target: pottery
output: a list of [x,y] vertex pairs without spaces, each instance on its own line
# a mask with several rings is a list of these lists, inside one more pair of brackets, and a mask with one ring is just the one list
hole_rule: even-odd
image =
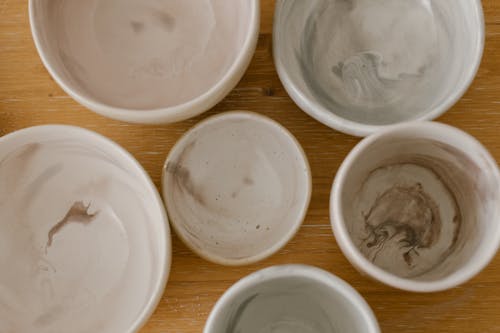
[[236,85],[243,75],[254,53],[258,37],[260,17],[258,0],[69,0],[29,0],[31,28],[36,46],[46,68],[58,84],[79,103],[102,115],[123,121],[149,124],[175,122],[195,116],[211,108],[226,96]]
[[500,173],[496,162],[486,149],[471,136],[455,128],[443,124],[428,122],[418,122],[395,126],[365,139],[355,147],[345,160],[338,171],[332,189],[330,208],[332,227],[339,246],[352,264],[362,272],[390,286],[416,292],[427,292],[445,290],[464,283],[480,272],[496,254],[500,244]]
[[77,127],[50,125],[25,129],[0,137],[0,263],[4,269],[0,270],[0,332],[35,332],[42,333],[65,332],[85,333],[90,332],[112,333],[121,332],[136,333],[150,316],[161,298],[169,273],[171,258],[171,247],[168,223],[159,194],[144,170],[132,156],[116,144],[98,134]]
[[166,160],[163,172],[163,195],[170,221],[178,236],[196,253],[207,260],[224,265],[243,265],[256,262],[275,253],[291,239],[299,228],[305,216],[311,196],[311,175],[307,159],[297,140],[282,126],[266,117],[251,112],[229,112],[206,119],[187,132],[172,149]]
[[370,307],[358,293],[348,284],[334,275],[320,269],[302,265],[273,266],[245,277],[230,288],[220,299],[214,307],[205,326],[204,333],[253,333],[257,332],[264,333],[280,332],[295,333],[323,333],[327,332],[376,333],[380,332],[377,321]]
[[448,0],[438,1],[416,0],[277,0],[274,27],[274,53],[276,66],[281,80],[291,97],[301,109],[325,125],[345,133],[358,136],[365,136],[395,124],[415,120],[428,120],[435,119],[449,109],[465,92],[475,76],[481,60],[484,46],[484,22],[481,2],[477,0]]

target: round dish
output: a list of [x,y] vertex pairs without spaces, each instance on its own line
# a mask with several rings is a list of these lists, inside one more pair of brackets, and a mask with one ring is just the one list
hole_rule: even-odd
[[171,223],[177,234],[192,250],[205,259],[224,265],[242,265],[256,262],[275,253],[291,239],[299,228],[305,216],[311,196],[311,175],[306,156],[297,141],[285,128],[268,118],[254,113],[244,112],[230,112],[209,118],[188,131],[176,144],[166,159],[163,174],[163,195]]
[[236,85],[243,75],[251,60],[257,43],[260,19],[259,0],[205,0],[201,1],[185,0],[115,0],[111,1],[95,0],[84,1],[72,0],[39,1],[30,0],[29,5],[31,27],[35,43],[44,65],[61,88],[82,105],[104,116],[129,122],[151,124],[180,121],[200,114],[212,107],[226,96]]
[[274,49],[275,61],[280,78],[291,97],[303,111],[329,127],[351,135],[364,136],[371,134],[389,125],[415,120],[430,120],[438,117],[450,108],[466,91],[476,74],[482,57],[484,45],[484,21],[482,8],[480,0],[447,0],[441,1],[385,0],[381,1],[361,0],[314,0],[310,1],[292,0],[278,0],[276,7],[274,30]]
[[45,333],[70,331],[80,333],[96,331],[104,333],[125,332],[130,333],[137,332],[153,312],[162,295],[170,269],[171,255],[170,235],[167,218],[159,195],[146,172],[130,154],[113,142],[93,132],[76,127],[51,125],[25,129],[0,137],[0,263],[9,269],[0,270],[0,332],[34,332]]
[[244,278],[231,287],[220,299],[213,308],[205,326],[204,333],[235,332],[245,333],[264,332],[313,333],[328,332],[379,333],[380,329],[375,316],[369,306],[359,293],[348,284],[339,278],[323,270],[309,266],[299,265],[286,265],[268,268],[252,274]]

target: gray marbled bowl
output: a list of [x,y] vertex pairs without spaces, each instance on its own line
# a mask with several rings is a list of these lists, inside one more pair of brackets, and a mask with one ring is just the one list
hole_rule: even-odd
[[274,28],[274,52],[277,69],[284,86],[293,99],[304,111],[327,126],[352,135],[363,136],[373,133],[388,125],[414,120],[429,120],[438,117],[452,106],[464,93],[474,78],[480,63],[484,46],[484,22],[480,0],[444,0],[440,1],[414,0],[277,0]]

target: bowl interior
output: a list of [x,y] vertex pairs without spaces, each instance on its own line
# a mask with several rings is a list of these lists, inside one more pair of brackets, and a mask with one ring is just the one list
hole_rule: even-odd
[[437,281],[454,276],[468,276],[475,274],[494,253],[500,239],[500,229],[498,225],[500,194],[500,182],[496,164],[486,150],[476,141],[457,130],[442,126],[424,126],[396,130],[376,138],[359,150],[350,162],[340,189],[341,218],[357,256],[361,255],[373,264],[398,277],[427,282]]
[[254,0],[202,0],[169,1],[165,0],[52,0],[48,1],[32,1],[32,24],[37,36],[40,53],[51,71],[67,89],[80,98],[111,107],[132,110],[154,110],[182,105],[207,93],[224,77],[243,51],[243,46],[251,30],[251,12],[255,5]]
[[305,110],[329,125],[344,120],[360,124],[378,126],[416,119],[436,117],[462,94],[474,76],[480,61],[482,51],[484,26],[480,1],[458,0],[429,1],[425,0],[333,0],[313,0],[309,1],[287,0],[278,2],[275,23],[275,54],[280,75],[286,87]]
[[176,144],[166,161],[163,180],[163,193],[170,219],[179,236],[196,252],[207,259],[224,264],[245,264],[267,256],[280,248],[295,234],[304,217],[310,199],[310,175],[307,160],[296,140],[281,126],[267,118],[255,114],[238,112],[225,114],[211,118],[192,129]]
[[146,174],[134,160],[117,146],[106,139],[78,128],[57,126],[44,126],[20,131],[0,139],[0,263],[7,268],[0,271],[0,332],[37,332],[44,333],[69,331],[81,333],[88,332],[134,332],[149,316],[161,295],[169,266],[170,254],[167,222],[158,194]]
[[359,295],[344,283],[337,282],[333,280],[327,282],[312,276],[291,273],[289,276],[279,276],[275,277],[262,275],[252,281],[248,280],[234,288],[216,305],[204,333],[229,332],[251,333],[260,332],[314,333],[333,332],[372,333],[377,331],[373,323],[367,320],[369,309],[363,302],[358,300]]

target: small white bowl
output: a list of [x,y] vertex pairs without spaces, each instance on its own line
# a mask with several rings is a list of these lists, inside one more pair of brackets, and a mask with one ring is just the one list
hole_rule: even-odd
[[358,136],[366,136],[393,124],[410,121],[434,119],[446,112],[466,91],[476,74],[482,57],[484,46],[484,19],[480,0],[407,1],[389,0],[379,1],[365,0],[277,0],[274,27],[274,56],[279,75],[287,91],[300,108],[317,120],[330,127],[345,133]]
[[260,27],[260,5],[258,0],[208,1],[162,0],[115,0],[111,1],[95,0],[61,0],[47,1],[29,0],[30,22],[35,43],[44,65],[61,88],[79,103],[99,114],[111,118],[134,123],[154,124],[180,121],[200,114],[214,106],[232,90],[243,76],[254,54]]
[[285,245],[297,232],[306,214],[311,195],[311,176],[308,161],[298,142],[283,126],[268,118],[251,112],[229,112],[206,119],[187,132],[172,149],[166,160],[163,173],[163,196],[171,223],[177,234],[193,251],[207,260],[224,265],[243,265],[253,263],[272,255]]
[[390,286],[414,292],[431,292],[449,289],[466,282],[480,272],[494,257],[500,245],[500,173],[496,161],[478,141],[469,135],[450,126],[428,121],[398,125],[366,138],[353,149],[338,170],[332,189],[330,207],[332,228],[340,248],[352,264],[361,272]]
[[91,131],[69,126],[50,125],[29,128],[0,137],[0,261],[6,269],[0,270],[0,332],[99,332],[104,333],[137,332],[151,315],[160,300],[169,274],[171,259],[171,241],[167,218],[159,194],[145,171],[131,155],[115,143]]
[[369,306],[359,293],[348,284],[339,278],[323,270],[309,266],[299,265],[287,265],[268,268],[252,274],[244,278],[231,287],[220,299],[214,307],[208,319],[203,333],[237,332],[241,333],[270,332],[305,333],[322,332],[379,333],[380,329],[375,316]]

